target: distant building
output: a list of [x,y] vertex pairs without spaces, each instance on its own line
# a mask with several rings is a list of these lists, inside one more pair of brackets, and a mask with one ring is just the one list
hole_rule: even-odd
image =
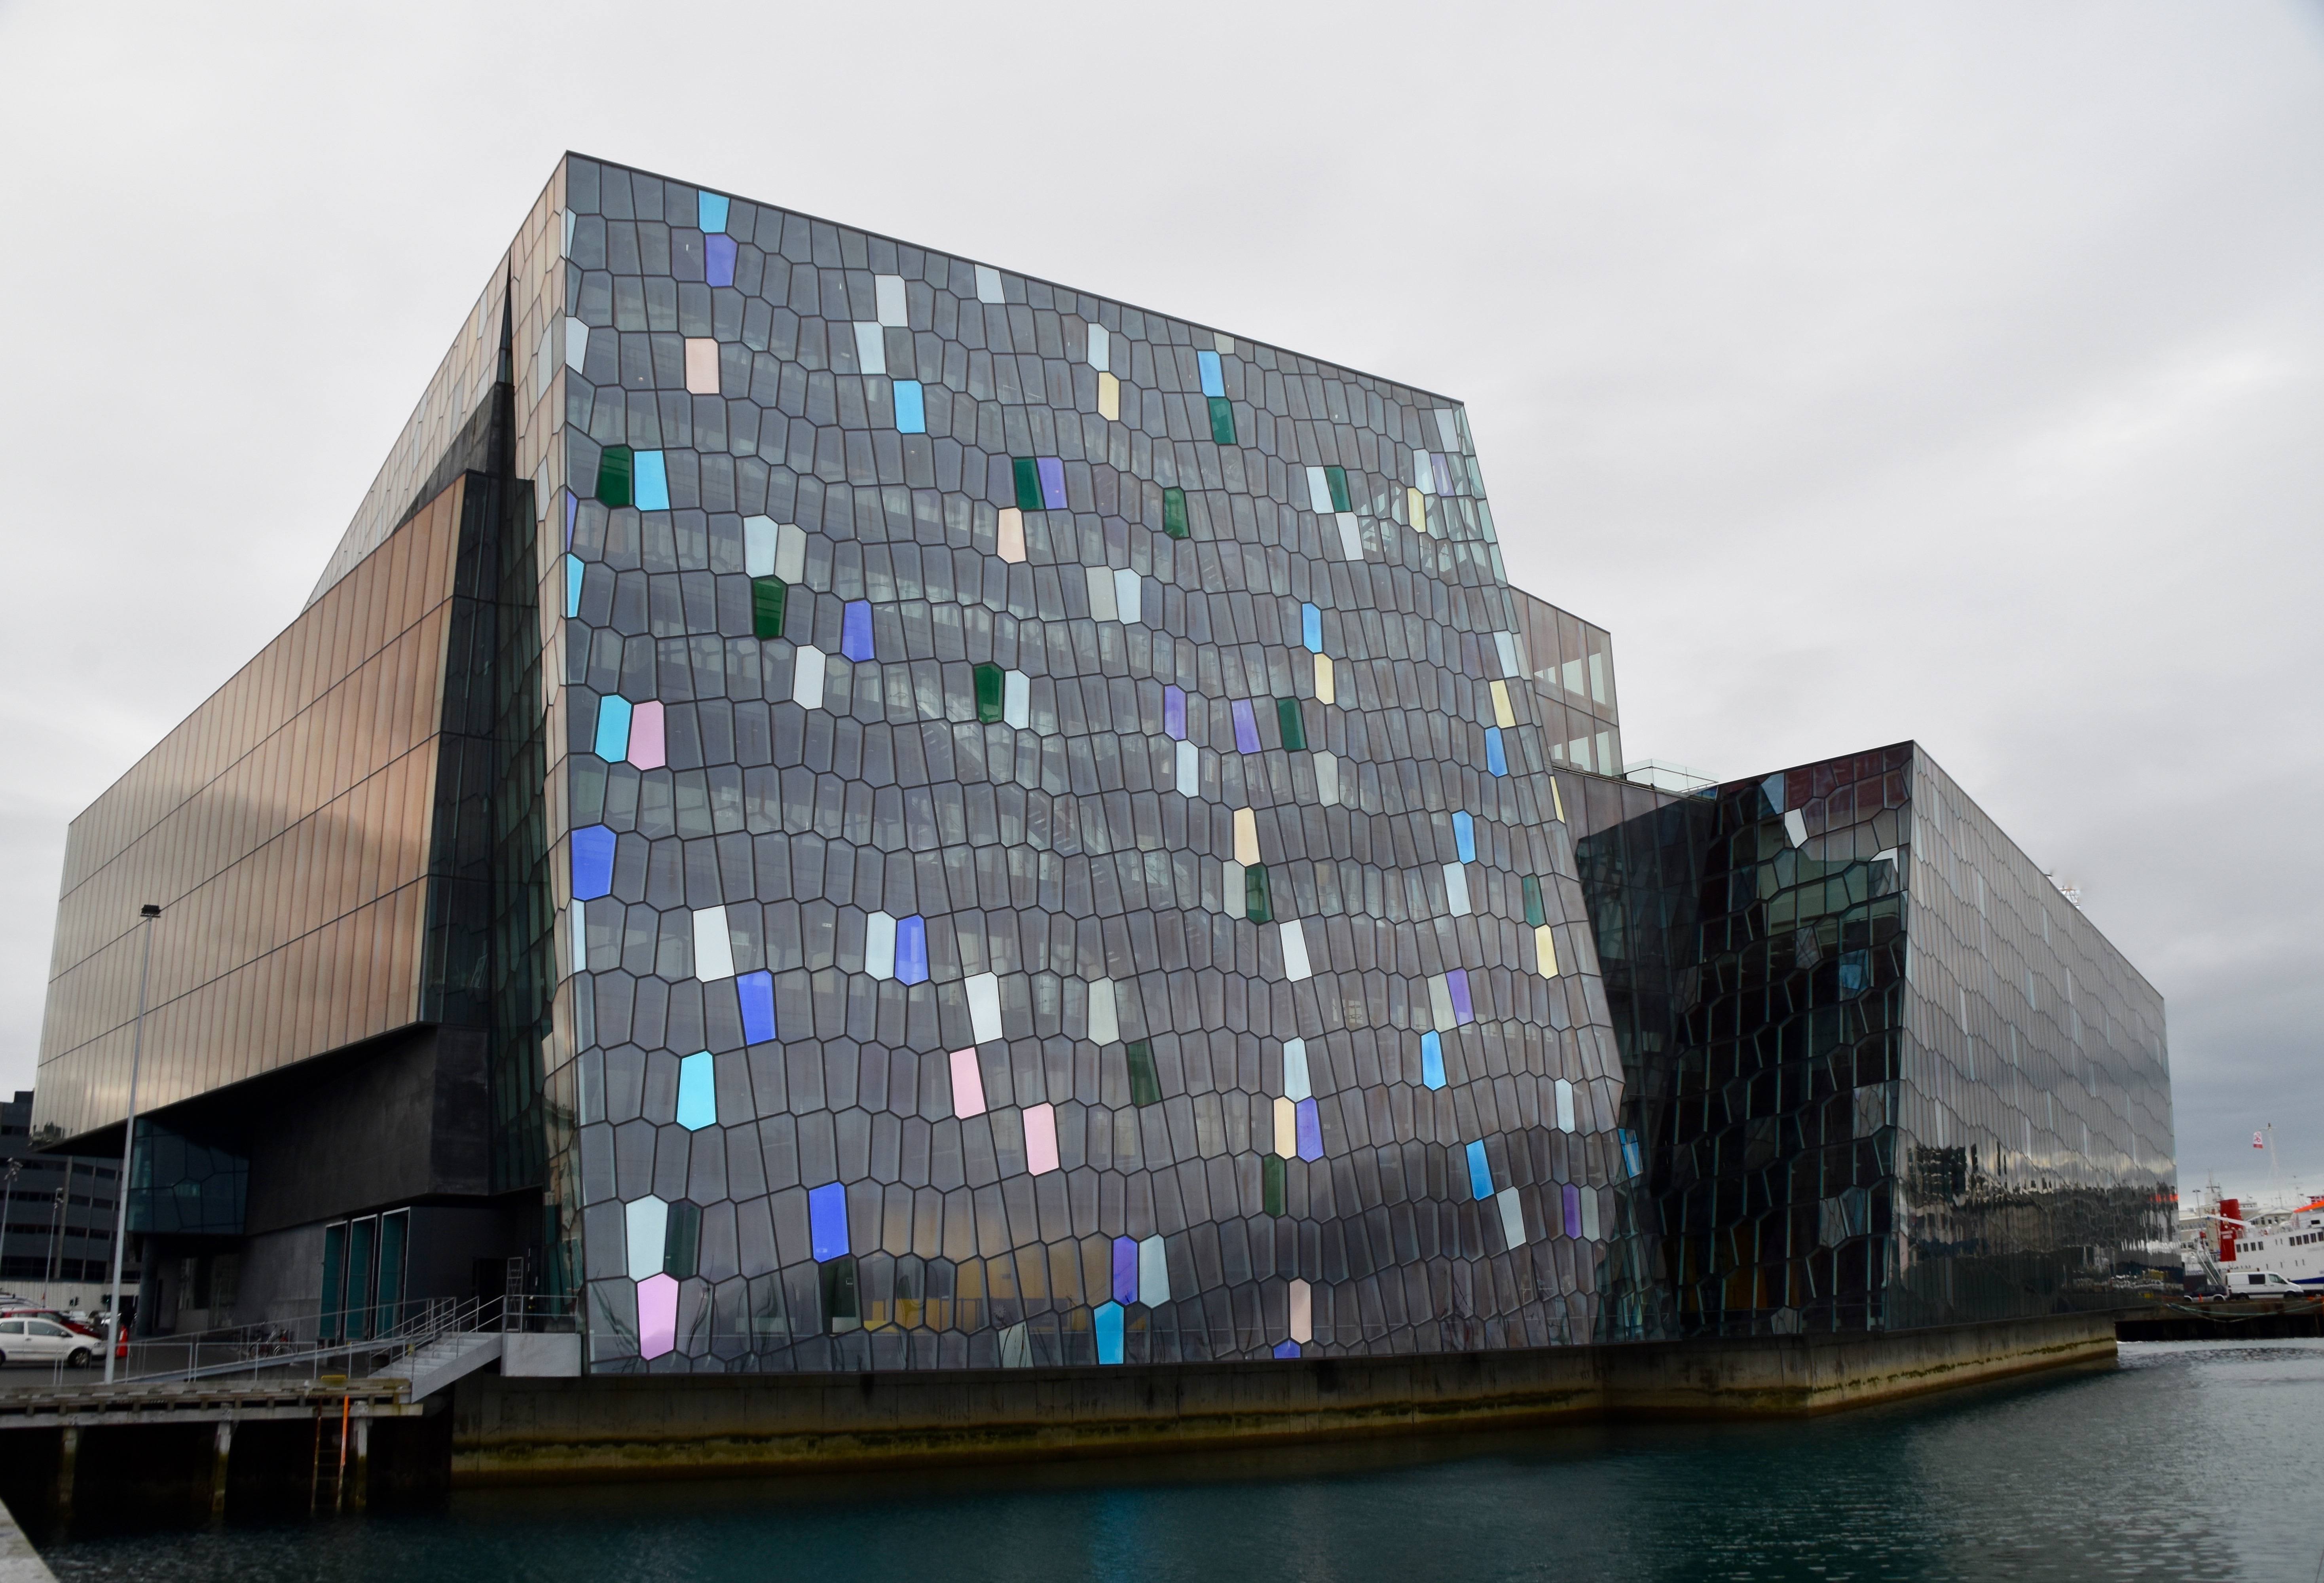
[[159,903],[133,1208],[152,1325],[384,1323],[402,1300],[530,1290],[577,1301],[596,1371],[859,1369],[1505,1348],[1697,1328],[1856,1328],[2038,1310],[2135,1252],[2172,1173],[2160,1006],[2077,914],[2060,958],[2024,957],[2042,985],[2070,969],[2077,1024],[2013,1060],[1944,1067],[1950,988],[2022,965],[1960,912],[1953,794],[1911,748],[1877,755],[1886,853],[1865,852],[1815,771],[1731,787],[1665,765],[1628,782],[1609,634],[1508,586],[1464,409],[1450,399],[1067,288],[650,175],[568,155],[502,260],[298,619],[72,825],[39,1075],[39,1121],[64,1148],[117,1149],[127,1091],[143,902]]
[[[0,1291],[63,1309],[97,1309],[107,1288],[116,1206],[119,1156],[103,1159],[36,1152],[31,1136],[33,1093],[19,1090],[12,1101],[0,1102],[0,1181],[5,1181],[5,1212],[0,1215]],[[133,1246],[124,1278],[131,1291],[141,1274]]]

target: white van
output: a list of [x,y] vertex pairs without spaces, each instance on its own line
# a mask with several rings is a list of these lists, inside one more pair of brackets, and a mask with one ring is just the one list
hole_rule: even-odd
[[2247,1272],[2236,1271],[2227,1275],[2228,1294],[2234,1297],[2275,1297],[2304,1294],[2305,1289],[2282,1273],[2274,1271]]
[[33,1317],[0,1319],[0,1364],[63,1361],[69,1367],[85,1367],[93,1360],[95,1341],[51,1320]]

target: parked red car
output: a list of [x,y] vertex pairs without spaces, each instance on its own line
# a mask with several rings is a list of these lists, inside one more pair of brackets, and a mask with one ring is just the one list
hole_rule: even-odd
[[61,1325],[80,1335],[98,1338],[103,1336],[100,1328],[89,1323],[75,1321],[59,1311],[28,1304],[0,1305],[0,1318],[39,1318]]

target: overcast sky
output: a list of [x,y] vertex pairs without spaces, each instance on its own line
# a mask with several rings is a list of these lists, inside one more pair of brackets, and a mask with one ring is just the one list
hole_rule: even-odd
[[902,236],[1389,375],[1467,402],[1513,579],[1614,631],[1628,750],[1734,776],[1915,736],[2038,861],[2080,884],[2089,914],[2168,997],[2181,1180],[2264,1186],[2249,1134],[2273,1122],[2285,1172],[2324,1190],[2324,818],[2312,806],[2323,764],[2324,8],[2283,3],[1364,5],[623,5],[317,6],[0,4],[0,190],[8,620],[0,623],[0,1086],[32,1083],[66,822],[293,616],[499,254],[567,146]]

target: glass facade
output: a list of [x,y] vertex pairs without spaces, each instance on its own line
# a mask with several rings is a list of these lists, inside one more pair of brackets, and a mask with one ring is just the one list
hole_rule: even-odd
[[1636,1138],[1635,1235],[1613,1257],[1609,1330],[1618,1334],[1753,1333],[1910,1327],[2105,1305],[2116,1273],[2176,1263],[2170,1099],[2161,997],[1922,750],[1908,743],[1679,797],[1629,785],[1589,787],[1577,847],[1626,1070],[1625,1139]]
[[[737,1371],[1164,1361],[1525,1347],[1656,1330],[1712,1277],[1662,1273],[1665,1130],[1643,1125],[1636,995],[1609,1008],[1568,816],[1621,846],[1593,872],[1626,896],[1655,890],[1621,831],[1664,797],[1608,779],[1625,763],[1609,634],[1508,586],[1464,411],[1448,399],[1107,299],[659,177],[568,156],[496,269],[296,624],[74,825],[39,1093],[43,1120],[82,1136],[120,1119],[140,901],[161,900],[146,1103],[161,1107],[402,1028],[459,1027],[486,1035],[492,1196],[540,1218],[528,1278],[579,1299],[594,1370]],[[348,1194],[313,1289],[350,1291],[356,1232],[396,1207]]]

